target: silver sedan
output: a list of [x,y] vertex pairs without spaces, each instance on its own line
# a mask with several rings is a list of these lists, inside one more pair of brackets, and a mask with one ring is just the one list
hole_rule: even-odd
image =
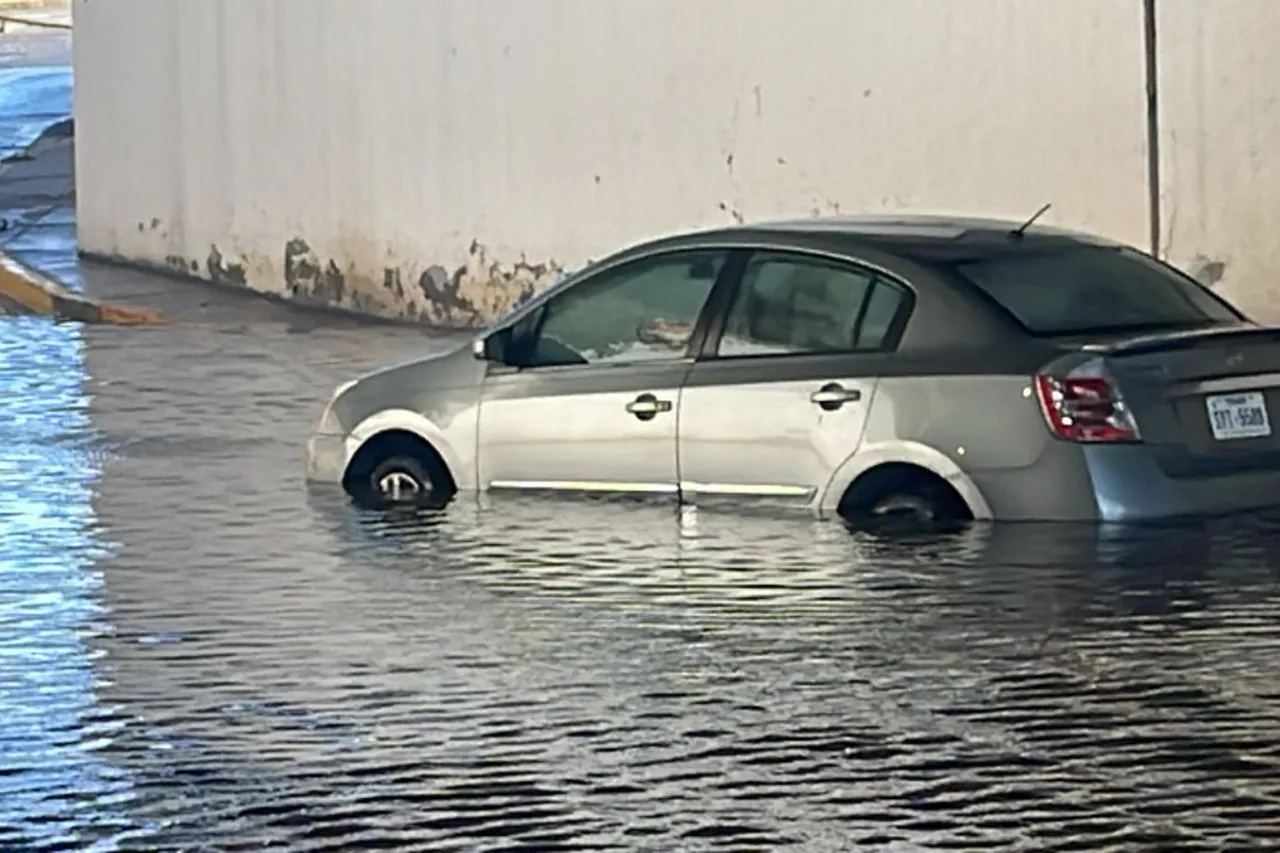
[[1268,414],[1280,397],[1280,331],[1255,325],[1210,290],[1147,254],[1088,235],[990,220],[907,217],[892,219],[817,219],[683,234],[629,248],[593,264],[533,298],[453,351],[377,371],[338,388],[309,443],[308,478],[339,485],[360,504],[442,506],[460,492],[622,493],[658,496],[683,503],[772,501],[857,521],[878,518],[1128,521],[1223,513],[1280,503],[1280,446]]

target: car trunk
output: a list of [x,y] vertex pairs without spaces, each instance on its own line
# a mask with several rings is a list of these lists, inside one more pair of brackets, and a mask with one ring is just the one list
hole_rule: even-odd
[[1103,355],[1108,369],[1136,420],[1144,441],[1154,450],[1160,468],[1170,477],[1217,476],[1242,471],[1280,470],[1280,336],[1280,329],[1249,325],[1170,332],[1123,339],[1088,347]]

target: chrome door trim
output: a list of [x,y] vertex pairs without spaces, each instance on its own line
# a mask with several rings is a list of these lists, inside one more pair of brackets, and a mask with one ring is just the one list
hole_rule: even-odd
[[563,481],[551,480],[545,481],[523,480],[494,480],[489,483],[487,488],[491,490],[531,490],[634,493],[645,494],[675,494],[679,490],[675,484],[649,483],[628,483],[601,481]]
[[760,485],[746,485],[715,483],[700,483],[689,481],[682,481],[679,488],[683,493],[710,495],[754,497],[801,498],[811,500],[816,496],[817,490],[809,487],[764,484]]

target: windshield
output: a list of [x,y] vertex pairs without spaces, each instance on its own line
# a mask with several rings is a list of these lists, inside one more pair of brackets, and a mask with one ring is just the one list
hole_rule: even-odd
[[1063,335],[1180,328],[1239,323],[1243,318],[1208,290],[1133,249],[1082,245],[1050,250],[1017,252],[952,264],[953,270],[1009,312],[1033,335]]

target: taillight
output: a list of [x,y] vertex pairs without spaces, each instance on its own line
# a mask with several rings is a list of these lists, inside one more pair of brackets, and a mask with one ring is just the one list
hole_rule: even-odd
[[1142,440],[1137,425],[1114,382],[1099,371],[1087,370],[1088,375],[1079,375],[1076,370],[1064,376],[1042,374],[1035,376],[1036,389],[1043,413],[1052,432],[1061,439],[1082,443],[1134,442]]

